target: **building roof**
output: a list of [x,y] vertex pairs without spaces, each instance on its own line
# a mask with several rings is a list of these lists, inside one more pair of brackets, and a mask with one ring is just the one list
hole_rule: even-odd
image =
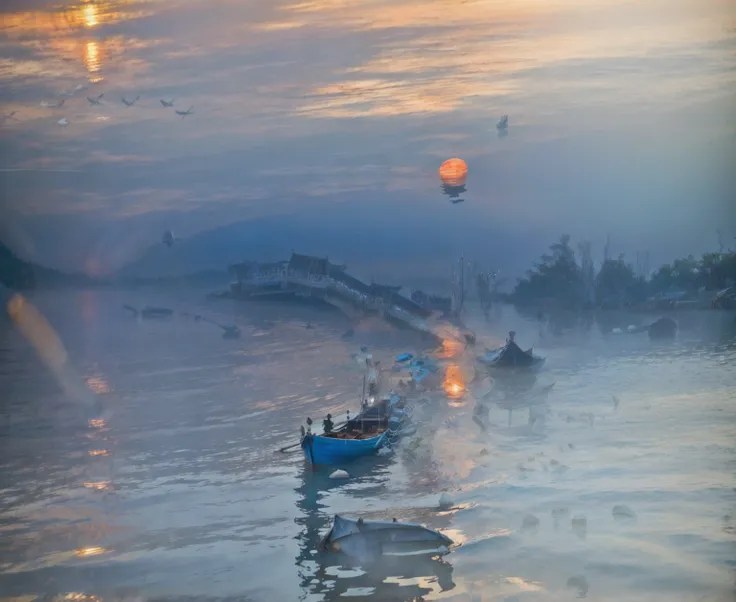
[[336,272],[341,272],[346,269],[346,265],[339,265],[330,263],[327,257],[319,257],[301,254],[296,253],[292,251],[291,257],[288,263],[290,269],[322,275],[329,275]]

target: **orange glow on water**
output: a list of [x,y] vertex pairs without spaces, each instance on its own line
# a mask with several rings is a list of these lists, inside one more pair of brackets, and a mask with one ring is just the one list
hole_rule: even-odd
[[466,392],[465,379],[463,373],[458,365],[450,365],[447,368],[443,382],[443,388],[448,397],[452,400],[457,400],[462,398]]

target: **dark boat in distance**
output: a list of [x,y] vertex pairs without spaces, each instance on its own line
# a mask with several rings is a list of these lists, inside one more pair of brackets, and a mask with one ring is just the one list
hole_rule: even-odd
[[139,310],[134,307],[124,303],[123,308],[131,312],[136,318],[139,314],[143,319],[160,318],[166,318],[174,316],[174,311],[169,308],[147,306]]
[[419,524],[377,520],[351,519],[335,514],[332,527],[317,548],[322,551],[340,552],[352,557],[363,558],[375,558],[381,556],[401,556],[435,554],[446,554],[454,542],[444,534]]
[[532,371],[541,368],[547,358],[533,354],[533,348],[524,351],[515,343],[515,332],[511,331],[505,345],[495,350],[488,350],[476,359],[487,368],[491,370],[509,370],[522,369],[526,371]]

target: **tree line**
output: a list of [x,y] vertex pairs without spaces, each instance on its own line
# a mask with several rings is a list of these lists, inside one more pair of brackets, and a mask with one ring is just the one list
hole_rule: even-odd
[[509,297],[512,302],[520,306],[550,305],[557,308],[574,309],[597,307],[625,307],[643,302],[650,298],[680,291],[690,295],[705,291],[718,291],[736,284],[736,251],[707,252],[699,258],[691,255],[661,266],[650,274],[637,270],[622,254],[615,258],[606,257],[597,269],[591,257],[590,244],[585,242],[579,244],[577,254],[571,243],[571,237],[565,234],[549,248],[516,284]]

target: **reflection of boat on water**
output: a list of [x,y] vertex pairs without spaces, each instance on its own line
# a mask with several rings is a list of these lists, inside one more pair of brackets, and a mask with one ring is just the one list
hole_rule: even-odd
[[449,552],[449,547],[453,545],[453,541],[441,532],[425,527],[420,524],[381,520],[350,519],[336,514],[331,529],[320,543],[319,550],[338,552],[363,560],[376,559],[380,556],[441,555]]
[[545,414],[549,395],[555,386],[555,382],[541,387],[535,387],[537,379],[536,375],[521,373],[510,379],[496,380],[494,388],[485,395],[474,414],[474,419],[485,431],[485,424],[480,424],[476,417],[482,422],[487,412],[487,403],[492,403],[508,411],[509,425],[512,421],[512,414],[514,410],[527,409],[529,413],[529,423],[531,424]]
[[532,348],[525,351],[520,348],[516,343],[514,339],[515,334],[512,330],[505,345],[495,350],[486,350],[486,353],[477,358],[478,362],[482,364],[489,370],[493,371],[497,370],[501,371],[510,370],[534,371],[540,369],[546,360],[545,358],[534,354]]

